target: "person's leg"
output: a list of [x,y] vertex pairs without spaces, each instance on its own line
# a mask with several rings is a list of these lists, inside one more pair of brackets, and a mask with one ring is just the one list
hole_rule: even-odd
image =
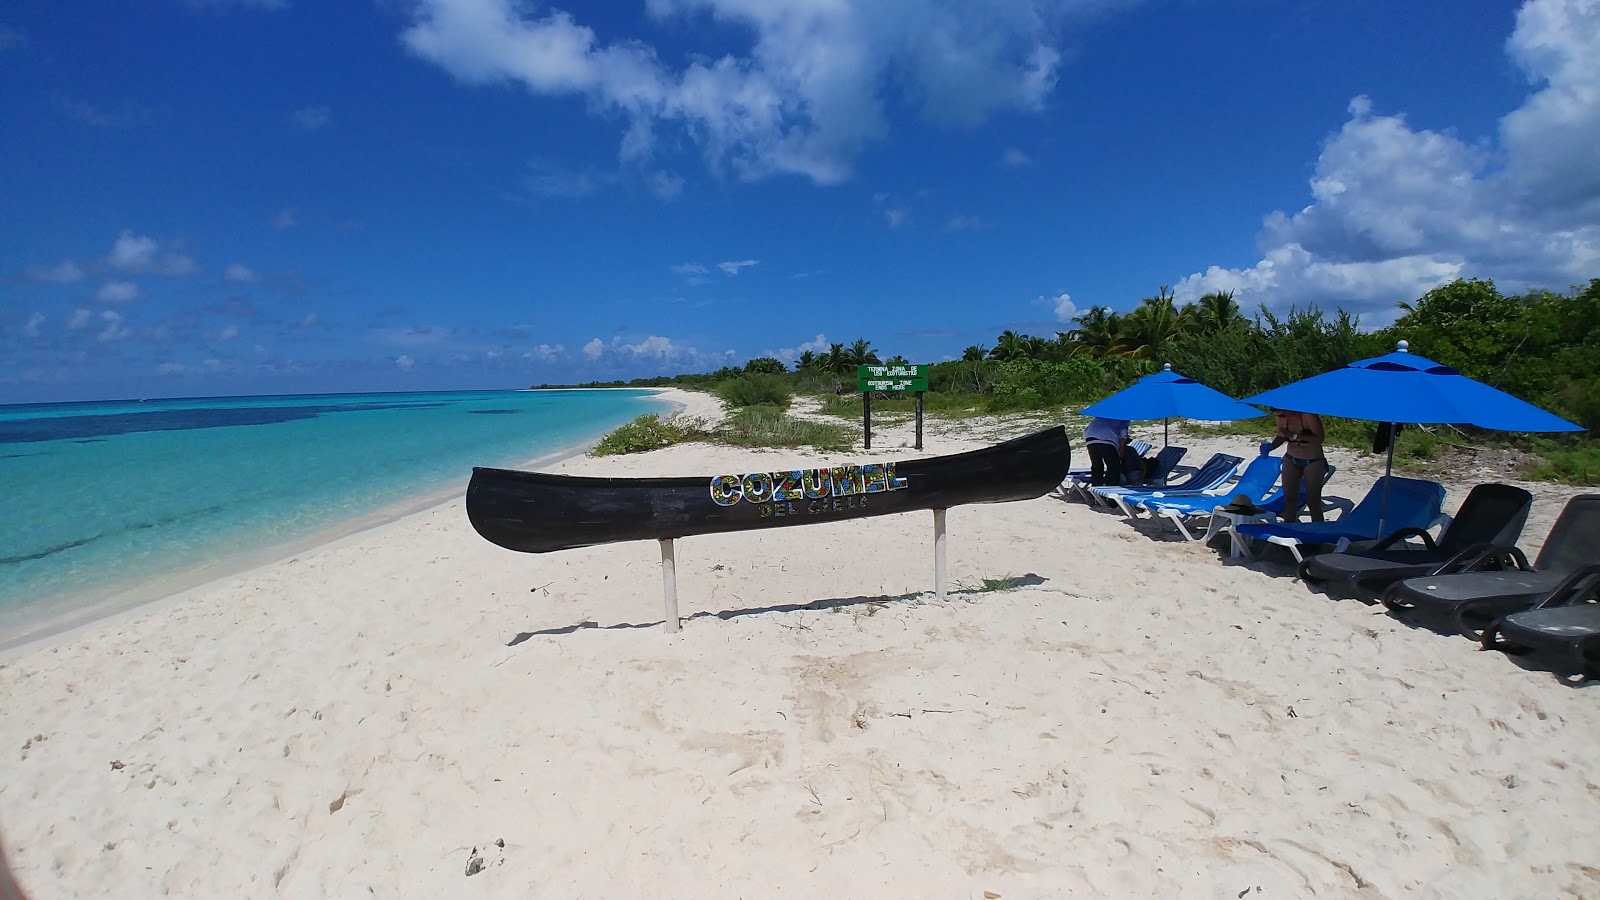
[[1320,459],[1306,466],[1302,473],[1305,483],[1306,498],[1312,521],[1317,522],[1324,522],[1324,517],[1321,498],[1322,486],[1326,476],[1327,468],[1327,463],[1325,459]]
[[1282,483],[1285,501],[1284,521],[1293,522],[1298,520],[1300,499],[1302,470],[1294,462],[1291,456],[1285,454],[1282,463]]
[[1106,444],[1096,443],[1087,443],[1086,447],[1091,463],[1091,473],[1090,484],[1096,486],[1104,486],[1107,467],[1107,459],[1105,454]]

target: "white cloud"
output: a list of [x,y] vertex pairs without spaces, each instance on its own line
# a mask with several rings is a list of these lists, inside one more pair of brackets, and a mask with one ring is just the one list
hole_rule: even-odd
[[1079,311],[1069,294],[1064,291],[1053,297],[1044,298],[1045,302],[1051,307],[1057,320],[1061,322],[1070,322],[1079,315]]
[[820,333],[811,341],[802,343],[797,347],[781,348],[777,350],[768,350],[764,355],[773,357],[792,365],[804,351],[810,351],[816,353],[823,353],[827,351],[830,345],[825,335]]
[[1339,305],[1366,316],[1366,324],[1385,325],[1397,315],[1396,305],[1456,277],[1490,277],[1505,289],[1564,288],[1593,276],[1600,260],[1600,94],[1600,3],[1595,0],[1530,0],[1522,8],[1507,49],[1544,86],[1501,120],[1498,144],[1466,141],[1452,133],[1412,128],[1402,115],[1376,115],[1366,96],[1351,102],[1349,121],[1324,144],[1311,184],[1312,203],[1293,215],[1276,212],[1267,217],[1259,239],[1263,257],[1251,267],[1213,267],[1180,280],[1174,291],[1181,302],[1215,290],[1233,290],[1242,306],[1264,303],[1279,310],[1291,304]]
[[117,312],[110,310],[105,310],[100,313],[99,317],[104,326],[97,336],[98,341],[107,342],[121,340],[131,336],[132,331],[123,324],[123,317]]
[[669,267],[669,271],[675,274],[686,277],[696,275],[705,275],[708,271],[704,265],[690,262],[677,264]]
[[563,357],[566,351],[563,345],[559,344],[552,345],[546,344],[539,344],[530,351],[523,354],[523,359],[532,359],[542,362],[553,362]]
[[646,181],[652,192],[658,197],[665,200],[675,199],[681,195],[686,181],[681,177],[665,171],[657,171],[651,173],[647,176]]
[[730,277],[737,276],[742,269],[758,265],[760,261],[755,259],[743,259],[745,260],[727,261],[719,263],[717,267]]
[[32,340],[39,337],[43,324],[48,320],[43,314],[34,311],[22,328],[23,336]]
[[259,281],[260,277],[253,269],[240,263],[230,263],[226,268],[224,275],[225,280],[237,283],[249,283]]
[[239,333],[239,329],[237,325],[229,324],[222,328],[217,337],[218,340],[224,341],[231,340],[237,337]]
[[884,91],[895,87],[931,121],[948,126],[974,126],[998,110],[1038,111],[1055,85],[1060,56],[1053,43],[1068,4],[1020,0],[956,3],[945,0],[646,0],[650,15],[674,29],[694,28],[706,17],[751,40],[742,53],[669,64],[652,47],[624,34],[608,45],[566,11],[554,10],[536,18],[535,7],[515,0],[421,0],[401,40],[411,52],[470,84],[518,83],[538,96],[583,96],[594,114],[625,121],[618,156],[642,165],[656,153],[658,132],[671,131],[673,146],[686,141],[699,148],[709,169],[749,180],[787,172],[830,184],[845,180],[860,149],[888,134]]
[[301,328],[309,328],[317,324],[319,315],[315,312],[308,313],[299,321],[298,326]]
[[906,222],[909,217],[909,210],[903,207],[891,207],[883,210],[884,217],[890,228],[897,228]]
[[97,302],[109,304],[121,304],[130,302],[137,298],[139,293],[138,287],[135,283],[127,281],[110,281],[102,285],[98,290],[95,296]]
[[25,270],[24,277],[31,281],[55,283],[73,283],[82,279],[85,275],[82,269],[74,262],[69,260],[50,267],[31,267]]
[[292,117],[297,124],[306,131],[315,132],[331,124],[332,118],[330,108],[324,105],[310,105],[294,111]]
[[88,309],[80,308],[76,308],[65,326],[69,330],[76,331],[84,329],[89,325],[92,314]]
[[608,342],[596,337],[583,346],[582,351],[588,362],[620,367],[648,363],[658,364],[697,365],[724,361],[736,355],[731,350],[720,353],[707,353],[667,337],[652,335],[635,340],[617,334]]
[[197,269],[193,260],[186,256],[170,250],[162,253],[158,242],[150,237],[136,235],[125,229],[115,241],[106,261],[113,269],[132,272],[152,272],[163,275],[180,276],[191,274]]
[[395,366],[402,371],[409,371],[413,369],[415,365],[414,359],[408,355],[401,355],[395,359]]
[[1001,162],[1004,166],[1016,168],[1030,166],[1035,162],[1030,155],[1015,147],[1009,147],[1002,153]]
[[598,361],[605,351],[605,343],[598,338],[594,338],[583,346],[582,351],[586,358],[592,361]]
[[280,230],[285,230],[293,228],[299,224],[297,217],[291,209],[285,208],[278,213],[273,219],[271,223],[273,228]]

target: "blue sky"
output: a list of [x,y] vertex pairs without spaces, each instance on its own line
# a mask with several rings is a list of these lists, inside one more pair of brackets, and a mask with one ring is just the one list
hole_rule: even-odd
[[1212,289],[1231,289],[1245,306],[1340,305],[1384,325],[1399,302],[1457,276],[1494,278],[1504,289],[1565,288],[1600,275],[1600,0],[966,0],[634,0],[556,4],[502,0],[158,0],[112,5],[13,0],[0,15],[0,402],[257,393],[504,387],[690,371],[862,337],[915,361],[938,361],[1009,328],[1050,335],[1093,304],[1125,309],[1167,284],[1185,301]]

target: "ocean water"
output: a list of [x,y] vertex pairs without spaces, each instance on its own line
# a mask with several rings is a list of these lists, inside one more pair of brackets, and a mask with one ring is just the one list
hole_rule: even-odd
[[474,465],[511,467],[584,443],[643,413],[665,409],[648,391],[479,392],[292,396],[0,406],[0,637],[20,623],[95,604],[120,593],[155,586],[312,537],[427,496],[464,490]]

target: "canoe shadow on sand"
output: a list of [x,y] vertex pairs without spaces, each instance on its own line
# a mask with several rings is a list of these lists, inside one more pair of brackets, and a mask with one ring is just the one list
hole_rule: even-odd
[[[931,592],[922,591],[895,595],[859,596],[847,598],[827,598],[800,604],[779,604],[770,606],[718,611],[703,611],[684,616],[684,622],[708,617],[728,620],[751,615],[813,611],[827,611],[862,606],[881,608],[890,604],[912,602],[929,596]],[[588,629],[613,630],[656,628],[663,624],[663,620],[634,623],[627,622],[602,625],[592,620],[569,625],[519,633],[505,645],[516,646],[534,637],[566,635]],[[1018,587],[1043,585],[1048,579],[1033,573],[1004,580],[1004,584],[989,584],[973,587],[958,587],[949,591],[949,597],[971,597],[998,590]]]

